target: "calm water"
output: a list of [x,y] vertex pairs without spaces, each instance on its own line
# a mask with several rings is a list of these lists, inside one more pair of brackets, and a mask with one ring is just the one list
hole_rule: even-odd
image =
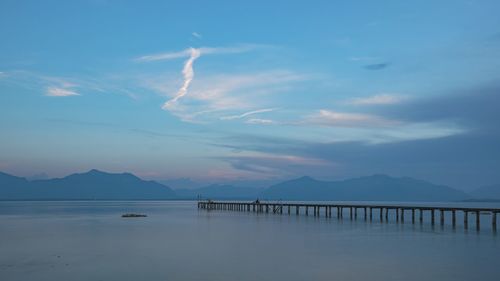
[[[255,214],[241,212],[197,210],[195,202],[0,202],[0,281],[21,280],[215,280],[440,280],[500,280],[500,239],[488,229],[489,217],[484,218],[485,229],[479,233],[472,230],[465,232],[459,226],[454,232],[450,226],[436,227],[394,223],[364,222],[362,217],[356,221],[298,216]],[[119,217],[126,212],[148,213],[148,218],[126,219]]]

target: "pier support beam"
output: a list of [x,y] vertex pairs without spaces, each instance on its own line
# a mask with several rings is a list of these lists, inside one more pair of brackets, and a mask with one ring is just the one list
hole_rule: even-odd
[[480,211],[476,211],[476,230],[479,231],[480,229]]
[[468,229],[468,211],[464,211],[464,229]]
[[496,212],[492,212],[491,214],[492,218],[492,229],[495,233],[497,229],[497,214]]
[[452,210],[452,227],[455,228],[456,226],[456,210]]

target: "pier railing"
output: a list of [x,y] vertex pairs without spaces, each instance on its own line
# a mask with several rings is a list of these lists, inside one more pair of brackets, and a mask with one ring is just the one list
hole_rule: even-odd
[[313,216],[322,216],[330,218],[335,215],[338,219],[344,218],[344,211],[348,209],[350,219],[358,219],[358,210],[362,210],[364,220],[368,220],[373,221],[375,212],[381,222],[389,221],[391,212],[395,217],[396,222],[400,222],[404,223],[408,214],[412,224],[415,224],[418,216],[418,223],[424,223],[424,214],[430,215],[430,224],[435,226],[437,214],[439,213],[439,222],[442,227],[445,223],[446,214],[451,214],[451,224],[455,228],[457,224],[457,213],[461,213],[463,220],[463,225],[464,229],[469,229],[469,217],[473,214],[474,223],[476,230],[479,231],[481,227],[481,215],[491,215],[491,228],[495,233],[497,228],[497,215],[500,211],[500,208],[482,208],[460,207],[441,207],[419,206],[397,205],[378,205],[374,204],[366,205],[311,203],[293,203],[271,202],[248,202],[226,201],[214,201],[209,200],[198,202],[198,208],[209,210],[222,210],[243,211],[250,212],[283,214],[285,212],[289,215],[293,213],[297,215],[303,214],[308,216],[311,210]]

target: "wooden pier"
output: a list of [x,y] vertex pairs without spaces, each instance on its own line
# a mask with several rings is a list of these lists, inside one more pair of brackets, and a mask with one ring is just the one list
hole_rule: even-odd
[[439,212],[439,224],[444,227],[446,214],[451,215],[451,224],[454,229],[457,225],[457,213],[462,215],[463,219],[463,228],[467,230],[469,227],[469,215],[475,216],[475,221],[474,226],[478,232],[481,227],[481,216],[491,215],[491,228],[495,233],[497,229],[497,213],[500,213],[500,209],[496,208],[443,207],[415,206],[389,205],[366,205],[332,204],[292,203],[270,202],[266,201],[260,202],[212,201],[198,201],[198,209],[215,210],[226,210],[248,212],[283,214],[284,212],[288,215],[292,214],[309,216],[311,211],[313,216],[318,217],[322,216],[329,218],[336,216],[339,219],[343,219],[345,210],[349,210],[349,220],[358,219],[358,210],[362,210],[363,220],[372,222],[374,218],[374,213],[379,215],[379,222],[389,222],[391,212],[394,216],[397,223],[405,223],[405,215],[410,214],[410,218],[412,224],[416,224],[416,215],[418,212],[418,221],[420,224],[424,223],[424,214],[430,215],[430,222],[433,227],[436,223],[436,216]]

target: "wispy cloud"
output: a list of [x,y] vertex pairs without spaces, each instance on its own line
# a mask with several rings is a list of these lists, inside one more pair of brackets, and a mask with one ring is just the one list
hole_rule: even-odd
[[338,127],[371,127],[375,126],[380,127],[390,126],[400,124],[400,122],[386,119],[382,117],[374,115],[357,113],[351,113],[339,112],[322,109],[319,112],[309,116],[301,123],[304,124],[312,124],[325,126]]
[[351,99],[346,102],[347,104],[356,105],[384,105],[397,104],[403,101],[406,97],[398,95],[384,94],[378,94],[380,95],[376,95],[367,97],[355,98]]
[[190,48],[190,55],[189,59],[185,62],[184,67],[182,73],[183,73],[184,81],[181,87],[176,94],[174,98],[171,99],[164,104],[162,108],[167,110],[175,106],[178,100],[187,94],[187,91],[194,77],[193,63],[196,59],[200,57],[201,53],[198,49]]
[[136,61],[147,62],[151,61],[168,60],[182,58],[188,57],[189,56],[191,52],[191,48],[176,52],[169,52],[157,54],[142,56],[138,58],[136,58]]
[[45,95],[47,96],[54,97],[61,97],[76,96],[81,95],[75,91],[68,88],[54,87],[48,87]]
[[202,35],[196,32],[193,32],[190,34],[198,39],[201,39],[202,37]]
[[[204,47],[196,48],[201,55],[216,54],[222,54],[241,53],[250,51],[263,46],[264,45],[248,44],[244,44],[246,45],[241,45],[229,47]],[[135,59],[136,61],[143,62],[148,62],[175,59],[189,57],[191,56],[193,48],[188,48],[182,51],[172,52],[168,52],[156,54],[142,56]]]
[[[308,75],[299,74],[284,70],[273,70],[256,73],[244,74],[221,74],[198,77],[190,82],[188,94],[181,92],[182,99],[168,105],[163,108],[184,121],[197,123],[202,122],[221,120],[232,120],[243,119],[259,113],[269,112],[278,109],[269,107],[274,105],[271,100],[271,96],[284,91],[289,90],[293,83],[309,79]],[[158,90],[158,84],[163,82],[148,81],[150,89]],[[255,108],[264,108],[264,110],[255,112]],[[233,114],[238,111],[245,112],[241,114]],[[180,91],[173,96],[174,99],[178,96]],[[161,81],[161,76],[157,81]],[[160,93],[165,94],[163,90]]]
[[117,75],[119,74],[99,76],[98,75],[92,76],[80,75],[82,76],[56,76],[43,74],[36,72],[21,70],[5,72],[3,77],[0,75],[2,82],[11,84],[17,87],[27,89],[33,92],[41,93],[46,96],[56,96],[56,97],[81,95],[89,93],[104,93],[126,95],[131,98],[136,99],[140,97],[139,93],[145,89],[142,86],[137,84],[136,78],[129,75]]
[[[218,75],[203,79],[197,79],[197,87],[190,89],[195,76],[194,63],[200,56],[211,54],[221,54],[240,53],[249,51],[259,47],[263,47],[263,45],[248,45],[250,44],[230,47],[211,47],[191,48],[177,52],[170,52],[139,57],[135,61],[148,62],[173,59],[187,57],[183,67],[183,83],[171,99],[164,103],[162,108],[169,111],[184,121],[193,122],[200,122],[196,118],[209,116],[218,111],[224,111],[229,112],[239,110],[248,110],[257,107],[247,101],[243,101],[239,92],[243,88],[251,88],[254,97],[258,96],[260,91],[266,91],[265,86],[273,86],[278,83],[283,79],[288,80],[293,76],[286,73],[271,73],[274,75],[269,77],[269,73],[261,73],[254,75]],[[254,114],[271,111],[275,109],[263,109],[265,110],[251,111],[240,115],[224,116],[221,117],[222,113],[217,116],[211,116],[221,120],[241,119]],[[164,84],[164,82],[157,83],[153,81],[149,81],[150,87],[158,89],[158,85]],[[226,95],[231,91],[231,96]],[[182,98],[183,102],[179,102]]]
[[276,124],[278,123],[270,119],[269,119],[252,118],[247,120],[244,122],[248,124],[252,124],[267,125]]
[[241,119],[246,117],[249,116],[261,113],[276,111],[276,108],[265,108],[267,109],[262,109],[245,112],[245,113],[238,115],[224,116],[219,119],[224,120],[226,120]]
[[303,169],[309,169],[313,170],[322,167],[331,169],[336,165],[331,162],[316,158],[306,157],[288,154],[280,155],[282,154],[262,153],[255,152],[253,153],[247,153],[239,154],[234,156],[216,157],[216,159],[224,161],[230,164],[235,169],[258,174],[278,176],[287,176],[305,173]]

